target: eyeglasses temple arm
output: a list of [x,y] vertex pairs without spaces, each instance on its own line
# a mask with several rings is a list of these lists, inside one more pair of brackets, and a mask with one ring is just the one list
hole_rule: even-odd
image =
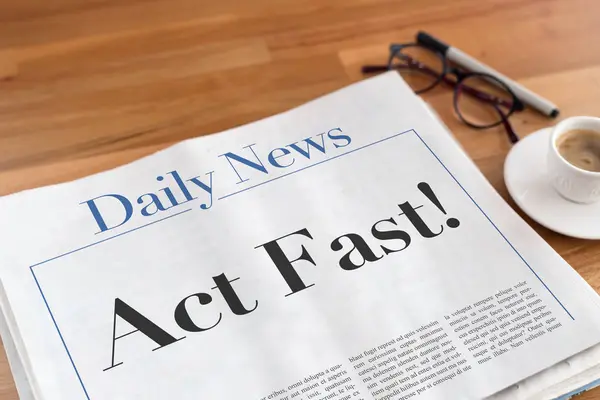
[[512,144],[518,143],[519,139],[519,138],[514,131],[508,119],[501,109],[499,108],[497,104],[493,104],[494,107],[501,117],[502,123]]
[[[507,101],[491,95],[467,85],[461,85],[461,90],[466,93],[476,98],[481,101],[493,105],[495,108],[498,104],[510,109],[513,105],[512,102]],[[457,85],[453,82],[453,86]]]
[[361,71],[366,74],[384,72],[389,70],[389,67],[386,65],[364,65],[366,66],[362,66]]

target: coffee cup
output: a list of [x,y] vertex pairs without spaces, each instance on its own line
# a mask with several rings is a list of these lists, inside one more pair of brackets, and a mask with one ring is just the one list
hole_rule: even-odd
[[552,184],[558,193],[568,200],[579,203],[592,203],[600,200],[600,141],[600,118],[582,116],[568,118],[557,124],[552,130],[550,147],[547,160],[548,173]]

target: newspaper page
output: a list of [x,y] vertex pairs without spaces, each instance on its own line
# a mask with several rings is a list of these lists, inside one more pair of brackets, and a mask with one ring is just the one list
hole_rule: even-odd
[[599,299],[582,278],[512,211],[395,72],[389,73],[338,91],[286,113],[215,135],[187,141],[126,166],[74,182],[23,192],[0,199],[0,277],[3,288],[2,311],[36,399],[245,399],[258,400],[477,399],[486,397],[600,342]]

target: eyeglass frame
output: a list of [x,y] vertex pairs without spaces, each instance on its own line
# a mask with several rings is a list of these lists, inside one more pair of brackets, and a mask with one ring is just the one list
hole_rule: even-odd
[[[387,65],[366,65],[362,67],[362,73],[371,73],[402,69],[408,69],[427,74],[436,78],[434,82],[428,86],[415,92],[419,94],[429,91],[444,82],[453,88],[453,104],[455,112],[462,122],[475,129],[488,129],[503,124],[505,128],[510,141],[514,144],[519,140],[508,119],[514,112],[520,112],[525,108],[523,103],[506,83],[489,74],[463,71],[455,67],[450,66],[446,55],[437,50],[419,43],[407,43],[403,44],[390,44],[390,54]],[[481,101],[492,105],[501,117],[499,121],[485,125],[477,125],[467,120],[460,111],[458,104],[458,97],[463,91]],[[479,77],[492,83],[504,90],[513,98],[511,103],[467,85],[461,83],[468,78]],[[407,54],[401,53],[404,48],[417,47],[429,51],[438,57],[442,63],[442,71],[438,72]],[[406,64],[392,64],[396,58],[406,62]],[[449,79],[448,74],[455,75],[455,80]],[[507,108],[507,112],[500,109],[500,105]]]

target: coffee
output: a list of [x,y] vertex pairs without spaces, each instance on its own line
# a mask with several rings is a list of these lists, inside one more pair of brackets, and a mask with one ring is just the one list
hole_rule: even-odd
[[564,133],[558,138],[556,143],[559,154],[572,165],[585,170],[595,172],[600,172],[600,132],[586,129],[573,129]]

